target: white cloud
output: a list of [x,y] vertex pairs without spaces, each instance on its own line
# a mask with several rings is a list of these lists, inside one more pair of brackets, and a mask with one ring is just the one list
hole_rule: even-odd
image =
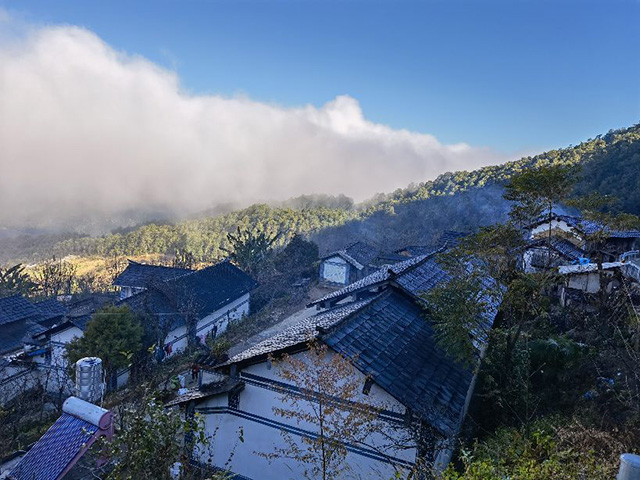
[[445,171],[471,168],[507,160],[504,154],[463,144],[443,145],[432,135],[394,129],[366,120],[356,99],[341,95],[321,107],[285,108],[240,97],[189,95],[181,91],[177,75],[142,58],[117,52],[88,30],[67,26],[34,29],[18,41],[0,43],[0,225],[87,214],[110,215],[126,210],[166,208],[178,211],[196,211],[219,203],[282,199],[309,192],[342,193],[361,199],[380,191],[389,191],[409,183],[428,180]]

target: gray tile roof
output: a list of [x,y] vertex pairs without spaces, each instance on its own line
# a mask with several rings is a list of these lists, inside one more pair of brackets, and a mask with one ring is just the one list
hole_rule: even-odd
[[[554,215],[553,218],[563,221],[569,226],[587,235],[591,235],[602,231],[607,232],[609,238],[640,238],[640,231],[634,229],[626,230],[612,230],[600,223],[595,221],[587,220],[579,216],[561,215]],[[533,226],[542,224],[547,222],[547,217],[541,217]]]
[[44,318],[40,310],[27,299],[21,296],[18,295],[9,297],[0,298],[0,354],[9,353],[22,348],[23,344],[33,342],[32,336],[42,332],[44,329],[38,322],[42,321]]
[[33,303],[40,311],[45,318],[51,318],[64,316],[68,312],[68,308],[64,304],[60,302],[54,297],[41,301]]
[[401,276],[404,273],[410,271],[411,268],[424,262],[434,254],[433,250],[429,255],[423,255],[412,257],[406,260],[390,265],[386,265],[380,268],[371,274],[363,278],[336,291],[330,293],[310,303],[309,306],[320,304],[329,300],[337,301],[348,296],[357,291],[367,289],[386,282],[393,277]]
[[363,242],[356,242],[349,245],[345,248],[331,253],[321,258],[324,260],[334,256],[339,256],[359,270],[367,266],[375,259],[378,254],[378,250],[371,246]]
[[[570,241],[560,237],[552,237],[551,242],[551,247],[568,260],[573,261],[583,258],[588,257],[588,254],[583,250],[572,243]],[[528,243],[525,248],[542,247],[546,247],[547,243],[547,239],[537,239],[539,240],[534,240]]]
[[0,325],[0,354],[6,354],[22,348],[25,343],[32,343],[32,335],[36,335],[44,331],[44,327],[43,327],[34,321],[29,319],[24,319]]
[[422,261],[399,273],[394,277],[393,281],[410,294],[417,296],[430,290],[442,281],[449,277],[447,274],[432,257],[427,257]]
[[341,322],[335,323],[320,339],[336,351],[353,360],[357,368],[409,409],[418,414],[445,435],[453,434],[460,425],[467,395],[472,384],[473,372],[471,368],[458,363],[436,345],[433,327],[425,316],[425,312],[420,304],[400,291],[392,288],[387,290],[381,295]]
[[177,278],[157,284],[145,291],[122,300],[119,304],[128,306],[134,311],[154,315],[175,327],[184,324],[184,314],[194,312],[201,317],[210,314],[253,290],[258,285],[256,281],[233,264],[226,260],[215,265],[183,275]]
[[409,245],[395,251],[395,253],[406,252],[411,256],[416,256],[425,255],[429,253],[433,250],[433,247],[428,246],[424,245]]
[[188,302],[192,300],[184,297],[193,297],[193,301],[200,307],[201,314],[209,314],[248,293],[257,287],[258,283],[250,276],[227,260],[214,265],[188,274],[172,281],[166,282],[157,288],[175,302]]
[[41,319],[41,311],[27,299],[19,295],[10,296],[10,297],[0,298],[0,325],[2,325],[21,320],[28,319]]
[[227,365],[244,361],[259,357],[266,356],[267,354],[287,349],[289,347],[305,343],[317,337],[319,333],[317,328],[328,328],[344,319],[345,317],[372,302],[375,298],[371,298],[366,300],[352,303],[347,305],[328,310],[314,316],[306,318],[271,337],[234,356],[222,365]]
[[129,260],[128,267],[114,280],[114,285],[119,286],[124,286],[142,288],[147,288],[152,285],[174,279],[192,272],[193,270],[154,265],[143,264]]

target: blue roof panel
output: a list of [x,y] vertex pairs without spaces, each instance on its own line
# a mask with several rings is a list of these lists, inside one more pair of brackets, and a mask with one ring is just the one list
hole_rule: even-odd
[[54,423],[44,435],[21,460],[11,472],[9,477],[18,480],[56,480],[74,458],[97,431],[98,427],[67,413],[63,413],[61,417]]

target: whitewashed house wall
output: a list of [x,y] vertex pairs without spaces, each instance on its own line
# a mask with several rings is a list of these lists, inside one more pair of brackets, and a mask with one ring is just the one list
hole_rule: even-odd
[[[230,321],[239,320],[249,314],[250,298],[250,294],[247,293],[214,312],[199,320],[196,329],[196,335],[199,337],[205,336],[217,326],[217,334],[224,332],[227,328]],[[169,332],[165,341],[165,345],[171,344],[172,348],[172,354],[182,351],[186,348],[188,343],[187,332],[187,327],[183,325]]]
[[322,263],[321,279],[325,281],[344,285],[349,283],[349,273],[350,265],[344,259],[337,255],[325,259]]
[[[316,426],[311,424],[297,423],[295,419],[286,419],[274,414],[273,407],[290,408],[282,399],[282,394],[276,390],[276,385],[286,384],[280,376],[277,365],[271,366],[268,361],[245,367],[239,374],[246,387],[239,393],[237,406],[230,405],[228,394],[214,395],[197,404],[195,412],[204,415],[206,432],[216,437],[212,449],[198,453],[200,462],[207,463],[211,454],[213,465],[224,466],[232,458],[229,469],[235,473],[254,480],[265,478],[264,473],[269,471],[269,478],[288,479],[302,479],[305,465],[283,458],[270,461],[259,454],[274,453],[274,446],[286,448],[287,444],[280,431],[285,430],[295,439],[300,439],[301,435],[317,433]],[[397,467],[411,468],[416,459],[416,448],[397,450],[388,448],[389,440],[378,434],[369,439],[372,446],[352,445],[346,458],[350,471],[340,478],[392,478],[396,470],[387,457],[392,457]],[[408,434],[403,419],[406,408],[374,383],[368,395],[361,394],[356,400],[383,408],[389,412],[385,426],[385,432],[404,445],[408,445]],[[365,376],[356,371],[359,380],[364,387]],[[244,442],[238,442],[238,432],[242,428]],[[305,358],[307,351],[295,356]],[[385,446],[383,453],[375,448]],[[286,385],[294,392],[296,386]],[[303,400],[298,408],[305,408]]]
[[547,222],[541,224],[531,230],[530,234],[530,238],[533,239],[541,236],[548,235],[549,225],[551,225],[552,234],[553,236],[553,231],[557,231],[559,230],[568,234],[575,237],[576,235],[575,229],[568,225],[565,221],[561,220],[553,219],[550,224]]
[[[52,333],[48,342],[48,346],[50,349],[50,355],[40,355],[33,357],[33,361],[38,365],[39,379],[40,384],[44,387],[47,392],[57,394],[72,395],[75,390],[75,382],[73,374],[69,376],[69,368],[66,356],[66,348],[69,343],[76,338],[82,337],[84,332],[75,325],[70,325],[69,328]],[[117,384],[117,388],[121,388],[125,386],[128,381],[129,375],[129,368],[118,371],[116,376]]]
[[9,364],[0,366],[0,406],[4,405],[18,395],[26,391],[35,387],[40,384],[41,376],[39,371],[28,366],[21,366],[13,364]]

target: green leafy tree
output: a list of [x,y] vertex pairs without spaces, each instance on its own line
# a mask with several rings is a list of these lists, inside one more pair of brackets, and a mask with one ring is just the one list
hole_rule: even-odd
[[456,275],[446,282],[442,283],[423,295],[423,299],[427,301],[427,319],[433,323],[436,334],[436,341],[441,347],[458,361],[470,365],[475,365],[479,358],[479,352],[474,343],[475,339],[489,334],[483,318],[483,314],[487,306],[485,294],[482,284],[477,277],[468,275]]
[[91,356],[98,357],[102,360],[106,375],[113,387],[117,371],[130,365],[132,357],[140,352],[142,346],[143,328],[139,320],[126,306],[121,307],[109,306],[94,313],[88,324],[83,336],[75,339],[67,345],[67,359],[72,364],[81,358]]
[[319,254],[319,250],[317,244],[311,241],[306,240],[302,235],[294,235],[282,252],[279,253],[275,261],[277,269],[282,273],[289,273],[298,274],[307,272],[311,270],[314,264],[318,260]]
[[578,170],[574,165],[554,165],[528,170],[513,176],[506,186],[504,198],[515,203],[512,208],[510,215],[513,220],[521,224],[529,223],[538,218],[544,213],[549,223],[547,239],[549,254],[548,261],[550,262],[551,251],[550,247],[552,230],[551,223],[555,207],[561,202],[567,199],[572,191],[576,182]]
[[21,264],[17,264],[13,266],[5,268],[0,268],[0,297],[10,296],[18,294],[27,296],[33,293],[36,288],[36,284],[32,281],[30,276],[25,271],[25,267]]
[[595,428],[584,424],[578,419],[548,418],[536,421],[528,428],[501,428],[490,436],[468,448],[463,449],[460,456],[461,466],[457,469],[452,465],[442,474],[442,480],[501,480],[505,479],[518,480],[573,480],[577,479],[606,480],[615,478],[619,465],[619,454],[632,446],[619,436],[619,432],[611,432],[601,427]]
[[[205,450],[210,447],[212,438],[206,433],[203,419],[197,413],[193,416],[184,416],[178,409],[167,409],[156,395],[147,393],[134,402],[119,409],[119,427],[112,442],[102,442],[101,456],[111,459],[94,474],[100,473],[99,478],[110,480],[172,480],[172,468],[176,463],[180,463],[178,478],[182,480],[200,478],[204,478],[199,471],[190,465],[189,460],[192,449],[197,448]],[[226,480],[232,478],[225,471],[206,477],[210,480]]]
[[464,274],[460,268],[460,258],[472,258],[475,271],[484,273],[502,284],[507,284],[516,276],[519,269],[518,252],[525,244],[522,231],[511,222],[502,224],[498,223],[489,227],[481,227],[477,233],[463,238],[458,246],[443,255],[445,269],[452,270],[458,274]]
[[258,273],[272,252],[273,247],[280,235],[276,234],[269,234],[265,230],[261,229],[254,231],[247,229],[241,229],[239,225],[235,234],[229,233],[227,237],[231,247],[230,249],[223,249],[229,253],[232,260],[249,273]]

